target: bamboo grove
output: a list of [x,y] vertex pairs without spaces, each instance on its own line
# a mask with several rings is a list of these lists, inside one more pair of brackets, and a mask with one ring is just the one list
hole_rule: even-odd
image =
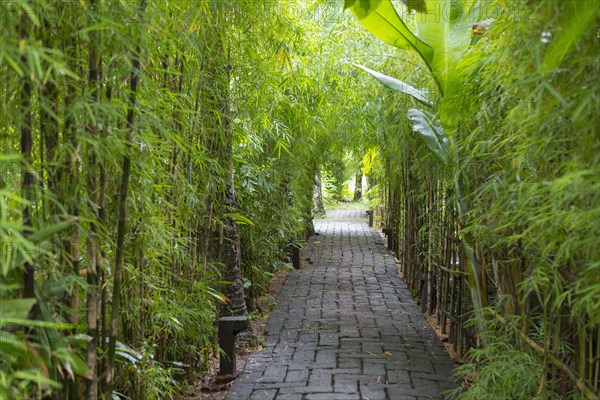
[[[434,316],[464,364],[456,371],[466,387],[453,394],[460,398],[597,398],[600,378],[599,140],[597,5],[583,1],[465,2],[464,7],[485,4],[481,11],[460,21],[453,1],[308,1],[298,2],[241,0],[129,2],[110,0],[55,1],[0,1],[0,341],[0,398],[92,398],[168,399],[181,397],[187,383],[218,353],[214,330],[218,316],[254,312],[256,298],[265,292],[271,275],[286,266],[284,247],[313,233],[314,193],[342,198],[341,182],[351,175],[367,176],[362,194],[387,232],[402,275],[426,314]],[[386,39],[381,24],[369,29],[370,11],[389,6],[418,37],[404,46]],[[456,55],[437,46],[429,33],[447,30],[465,43]],[[425,19],[438,12],[437,26]],[[374,70],[402,78],[401,82]]]
[[[435,316],[443,334],[447,334],[459,357],[468,362],[457,370],[470,390],[452,393],[462,399],[533,398],[598,398],[600,367],[600,273],[598,237],[600,233],[599,172],[597,23],[600,14],[596,3],[580,1],[502,2],[448,4],[427,1],[393,5],[387,2],[346,2],[359,21],[378,38],[401,48],[403,41],[410,42],[394,61],[372,65],[423,90],[418,91],[403,82],[361,66],[387,87],[378,97],[381,110],[363,168],[378,182],[371,196],[388,235],[388,243],[400,261],[401,274],[421,302],[423,312]],[[428,113],[417,110],[419,102],[431,106]],[[462,34],[469,49],[455,46]],[[437,102],[423,100],[437,95]],[[446,57],[442,69],[438,57]]]
[[[342,64],[324,70],[316,46],[318,37],[333,42],[327,35],[343,8],[310,4],[291,9],[284,4],[248,2],[129,2],[92,0],[81,2],[1,2],[0,76],[2,81],[0,234],[2,238],[0,398],[112,398],[119,396],[135,399],[175,398],[181,394],[186,377],[202,370],[217,350],[214,333],[217,315],[244,314],[254,309],[254,298],[264,293],[271,274],[286,265],[284,247],[312,232],[313,182],[323,160],[345,110],[352,107],[340,93],[325,100],[343,82],[336,73],[350,70]],[[316,18],[299,26],[302,17],[322,13],[321,21]]]

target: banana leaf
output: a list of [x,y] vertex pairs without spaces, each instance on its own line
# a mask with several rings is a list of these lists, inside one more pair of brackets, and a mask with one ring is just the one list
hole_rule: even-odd
[[404,23],[389,0],[345,0],[345,8],[351,10],[361,24],[370,32],[378,38],[393,46],[405,49],[415,49],[428,64],[433,60],[433,49],[414,35]]
[[418,7],[401,4],[402,10],[401,15],[406,16],[406,20],[411,19],[415,27],[414,32],[407,28],[407,24],[400,17],[390,0],[346,0],[345,6],[352,11],[362,25],[375,36],[387,43],[403,49],[411,49],[417,52],[431,71],[442,95],[452,86],[457,84],[457,76],[456,69],[465,51],[471,42],[473,34],[472,27],[477,22],[490,17],[483,12],[494,8],[490,6],[495,2],[491,0],[432,0],[420,1]]
[[395,78],[389,76],[370,69],[364,66],[357,64],[352,64],[355,66],[362,69],[370,74],[381,83],[385,86],[389,88],[397,91],[401,93],[406,94],[411,96],[423,104],[427,106],[433,106],[433,101],[429,99],[423,91],[417,89],[406,83]]
[[435,118],[417,109],[409,109],[408,114],[408,119],[411,121],[413,130],[418,133],[425,144],[443,164],[448,165],[448,157],[449,147],[447,138],[442,127],[433,122]]

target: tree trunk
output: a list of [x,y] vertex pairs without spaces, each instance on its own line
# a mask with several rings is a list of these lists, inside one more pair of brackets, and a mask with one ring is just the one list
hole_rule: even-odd
[[433,227],[435,222],[434,218],[435,212],[434,206],[435,204],[434,198],[435,198],[434,182],[432,179],[429,183],[428,198],[428,235],[427,244],[428,248],[427,255],[427,303],[427,314],[432,315],[434,311],[434,281],[433,277],[434,271],[434,249],[433,245],[434,239],[434,231]]
[[[27,73],[21,78],[20,99],[20,103],[21,111],[23,116],[20,128],[20,141],[21,153],[23,160],[21,171],[22,178],[21,185],[21,195],[24,200],[31,200],[33,196],[33,175],[31,171],[32,165],[31,153],[32,149],[31,116],[31,86]],[[27,261],[24,266],[23,287],[23,297],[28,298],[35,297],[35,282],[34,284],[35,272],[34,267],[31,263]],[[29,38],[31,26],[31,22],[26,13],[22,10],[19,32],[19,39],[24,41]],[[31,229],[31,205],[28,203],[23,206],[23,225]],[[22,54],[21,63],[25,66],[28,62],[26,56]],[[30,233],[27,229],[23,234],[26,238]]]
[[315,205],[316,211],[318,215],[325,215],[326,212],[324,206],[323,202],[322,183],[322,176],[320,168],[319,168],[316,175],[315,180],[315,191],[314,195]]
[[[140,67],[141,47],[138,42],[135,48],[130,79],[130,92],[129,107],[127,113],[127,125],[128,137],[126,143],[127,148],[123,160],[121,177],[121,181],[119,187],[119,198],[117,232],[115,267],[113,273],[113,298],[109,331],[109,342],[107,371],[105,394],[105,398],[112,398],[112,391],[114,376],[114,366],[116,347],[116,342],[118,331],[118,324],[120,316],[122,276],[127,210],[126,204],[128,195],[131,164],[131,160],[128,152],[131,147],[131,141],[134,131],[135,108],[137,102],[136,98],[139,81]],[[146,6],[146,0],[140,0],[140,18]]]
[[[100,223],[100,216],[96,208],[95,217],[96,221],[90,225],[90,232],[87,238],[87,256],[88,260],[87,271],[87,326],[88,344],[86,360],[88,370],[87,375],[86,398],[90,400],[98,399],[97,370],[97,354],[99,338],[98,326],[99,310],[99,288],[98,265],[99,255],[96,223]],[[98,85],[101,57],[98,53],[96,33],[91,30],[88,60],[88,69],[89,85],[92,103],[97,103],[99,98]],[[97,177],[97,159],[95,153],[90,158],[90,170],[87,177],[88,197],[93,204],[99,204],[99,187]],[[88,127],[89,134],[94,137],[98,136],[98,128],[94,122],[89,122]],[[90,4],[92,13],[97,12],[97,3],[93,0]],[[94,14],[90,24],[94,22],[95,16]]]
[[[222,315],[230,316],[246,315],[247,313],[243,284],[241,277],[240,258],[239,239],[236,221],[231,217],[227,217],[224,235],[224,240],[221,245],[222,251],[222,261],[225,267],[223,273],[223,279],[228,282],[232,282],[229,285],[225,286],[223,292],[230,300],[222,309]],[[226,201],[226,207],[233,213],[236,205],[233,172],[231,169]]]
[[[220,314],[226,316],[247,314],[240,263],[239,240],[236,221],[233,217],[236,205],[234,184],[233,151],[234,138],[231,123],[230,96],[229,88],[230,82],[231,61],[226,32],[227,26],[227,5],[222,2],[211,2],[211,13],[207,16],[210,20],[205,42],[209,53],[207,58],[206,71],[212,81],[207,94],[207,117],[205,127],[207,134],[207,147],[211,156],[215,158],[219,165],[215,172],[221,177],[216,179],[218,183],[210,195],[209,206],[209,228],[207,239],[211,241],[210,251],[211,257],[223,265],[222,278],[229,283],[220,288],[230,301],[220,307]],[[218,220],[224,223],[219,227]]]
[[362,181],[363,175],[362,171],[358,171],[360,172],[356,174],[355,181],[354,201],[359,201],[362,197]]

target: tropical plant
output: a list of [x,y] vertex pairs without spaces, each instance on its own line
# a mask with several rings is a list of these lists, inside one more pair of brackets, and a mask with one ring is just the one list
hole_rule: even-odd
[[[404,279],[422,295],[424,311],[436,311],[444,334],[447,328],[460,356],[471,334],[463,318],[471,303],[477,311],[478,338],[488,345],[470,352],[470,364],[459,374],[472,382],[472,389],[462,393],[461,398],[480,398],[484,392],[492,398],[574,394],[573,390],[587,398],[595,398],[598,386],[593,340],[597,340],[596,314],[587,302],[599,293],[596,279],[589,280],[589,269],[597,268],[598,254],[586,246],[599,225],[578,226],[579,216],[598,214],[597,198],[578,184],[595,187],[588,179],[597,174],[597,151],[590,144],[596,124],[587,112],[591,112],[590,93],[597,93],[598,87],[572,85],[573,81],[592,82],[587,74],[597,70],[589,57],[594,23],[599,11],[589,3],[547,1],[531,4],[434,2],[424,1],[399,3],[401,19],[390,2],[345,2],[361,23],[389,44],[414,49],[435,78],[439,99],[431,112],[409,109],[409,118],[426,146],[441,162],[438,176],[428,161],[421,160],[418,149],[406,151],[409,139],[386,136],[386,141],[375,140],[381,160],[375,160],[387,190],[382,193],[384,220],[394,231],[399,219],[404,227],[400,243],[393,246],[402,254]],[[517,371],[498,353],[502,351],[509,352],[528,366],[529,383],[525,386],[505,385]],[[380,83],[422,101],[428,93],[390,77],[367,69]],[[401,149],[404,169],[398,172],[392,167],[398,158],[383,146]],[[470,302],[462,298],[462,281],[466,271],[471,289]],[[434,29],[433,10],[450,10]],[[510,316],[511,336],[491,334],[509,323],[506,315]],[[399,130],[397,119],[384,119],[390,131]],[[570,220],[571,241],[564,236],[565,217]],[[408,102],[404,101],[388,107],[394,113]],[[569,327],[564,318],[577,319],[577,325]],[[398,175],[402,185],[398,190],[393,178]],[[494,312],[486,312],[487,304],[494,306]],[[456,209],[448,206],[455,197]],[[429,184],[419,182],[425,176]],[[587,149],[578,145],[588,143]]]
[[[414,108],[408,109],[408,118],[412,122],[413,130],[419,134],[425,144],[444,165],[450,163],[459,172],[457,158],[449,153],[449,142],[456,134],[460,118],[459,88],[464,86],[460,62],[474,35],[472,27],[476,23],[490,17],[484,13],[489,12],[491,2],[478,0],[470,2],[439,1],[409,2],[402,6],[402,15],[410,16],[415,27],[413,34],[389,0],[361,1],[347,0],[345,4],[355,15],[360,23],[378,38],[394,46],[415,51],[431,72],[436,84],[440,98],[438,112],[441,124],[436,121],[437,117]],[[476,311],[488,305],[483,284],[481,267],[474,253],[472,238],[463,235],[462,247],[468,267],[472,300]],[[360,66],[388,87],[413,97],[425,105],[433,105],[424,92],[398,80]],[[466,223],[468,209],[460,175],[455,178],[458,210],[461,225]]]

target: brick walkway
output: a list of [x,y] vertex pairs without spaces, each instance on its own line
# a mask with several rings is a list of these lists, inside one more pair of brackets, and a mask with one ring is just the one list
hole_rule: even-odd
[[267,324],[268,338],[264,351],[249,360],[227,396],[227,400],[255,399],[324,400],[346,399],[367,400],[389,400],[442,398],[438,391],[454,386],[449,382],[452,366],[442,345],[414,303],[405,285],[398,277],[394,259],[385,248],[378,232],[366,225],[365,211],[329,211],[327,219],[315,221],[315,228],[320,235],[312,238],[303,253],[304,261],[303,269],[290,272]]

